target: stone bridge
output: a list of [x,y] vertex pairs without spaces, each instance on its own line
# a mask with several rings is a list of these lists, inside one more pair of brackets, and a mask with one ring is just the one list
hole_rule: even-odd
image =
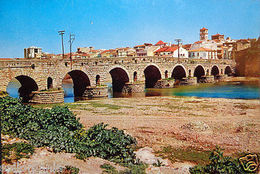
[[21,86],[20,95],[31,93],[33,91],[38,91],[45,90],[49,88],[62,88],[63,79],[68,73],[73,80],[74,88],[74,92],[75,96],[81,96],[87,87],[92,86],[92,87],[102,85],[108,82],[112,84],[114,91],[120,92],[126,83],[135,84],[133,83],[144,82],[147,88],[155,87],[154,86],[158,80],[163,79],[172,78],[181,80],[186,77],[195,77],[199,79],[203,76],[214,76],[228,74],[232,73],[235,65],[234,61],[225,59],[221,60],[209,60],[185,58],[161,57],[126,57],[122,58],[103,58],[81,59],[70,60],[66,59],[28,59],[0,60],[0,90],[5,91],[10,81],[16,78],[20,82]]

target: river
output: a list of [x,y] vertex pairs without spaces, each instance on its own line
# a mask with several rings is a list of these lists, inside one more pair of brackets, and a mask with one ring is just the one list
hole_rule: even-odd
[[[232,83],[223,83],[205,84],[201,84],[194,86],[181,86],[174,88],[162,89],[148,88],[142,93],[135,94],[131,95],[124,95],[116,93],[113,94],[111,84],[107,84],[109,88],[108,98],[129,97],[138,97],[161,96],[192,96],[196,97],[217,98],[242,99],[260,99],[260,88],[255,84],[242,83],[238,82]],[[65,103],[69,103],[74,102],[73,88],[73,84],[67,84],[62,86],[65,92]],[[18,98],[19,96],[18,90],[20,86],[19,81],[14,81],[8,85],[7,90],[10,96]]]

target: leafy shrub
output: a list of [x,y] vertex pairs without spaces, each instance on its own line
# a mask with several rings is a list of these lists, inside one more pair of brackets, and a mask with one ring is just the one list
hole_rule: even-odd
[[9,97],[0,98],[0,112],[2,127],[2,132],[5,134],[10,134],[17,137],[25,139],[37,147],[46,146],[51,147],[54,152],[58,152],[63,151],[71,153],[76,153],[76,157],[83,159],[92,156],[100,157],[115,162],[125,164],[135,164],[135,155],[131,146],[136,144],[136,140],[129,135],[126,135],[123,131],[116,128],[106,129],[107,125],[102,123],[94,126],[88,130],[84,130],[83,126],[71,111],[66,107],[57,106],[50,109],[42,109],[34,108],[29,105],[23,105],[20,100]]
[[3,145],[1,151],[2,149],[2,160],[3,162],[12,163],[12,161],[17,161],[22,158],[29,158],[34,152],[34,147],[30,144],[22,142],[18,142],[20,143],[7,144]]
[[103,169],[103,172],[101,173],[108,174],[144,174],[146,173],[145,170],[148,166],[147,164],[141,163],[136,164],[132,165],[128,165],[129,169],[124,169],[126,170],[120,171],[116,170],[116,168],[109,164],[106,163],[102,165],[99,167]]
[[79,172],[79,168],[71,166],[65,166],[65,168],[60,168],[60,171],[56,172],[56,174],[78,174]]
[[193,167],[189,170],[191,174],[203,174],[207,173],[212,174],[224,174],[228,173],[237,174],[245,174],[249,172],[245,172],[240,165],[239,160],[237,159],[232,159],[231,157],[223,156],[223,153],[219,147],[216,147],[211,153],[209,159],[210,159],[210,163],[208,165],[204,166],[198,165]]
[[131,145],[136,144],[136,140],[129,135],[125,135],[123,131],[113,127],[112,129],[106,129],[107,125],[102,123],[92,127],[88,130],[86,132],[82,137],[82,141],[81,145],[79,149],[78,156],[79,158],[83,159],[89,156],[97,156],[114,162],[121,163],[128,163],[126,164],[135,163],[135,156],[131,147]]
[[74,145],[74,141],[72,136],[74,131],[82,129],[83,126],[73,114],[67,107],[54,107],[51,109],[38,109],[34,108],[29,105],[23,105],[20,100],[9,97],[0,98],[0,111],[2,127],[2,133],[6,134],[10,134],[14,136],[28,140],[35,146],[47,146],[52,147],[55,152],[58,152],[64,150],[68,152],[72,152],[72,146]]
[[0,89],[0,97],[2,95],[3,96],[9,94],[5,91],[1,91]]

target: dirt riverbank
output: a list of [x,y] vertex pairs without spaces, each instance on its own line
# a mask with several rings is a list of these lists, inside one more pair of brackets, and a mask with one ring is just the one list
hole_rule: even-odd
[[74,109],[81,121],[87,128],[101,122],[109,124],[109,126],[117,127],[124,130],[128,133],[137,138],[138,142],[138,146],[142,147],[147,146],[152,147],[155,151],[164,146],[182,147],[192,147],[207,150],[211,149],[218,145],[225,148],[226,152],[260,152],[260,105],[259,100],[218,99],[208,98],[180,97],[148,97],[144,98],[121,98],[94,100],[81,104],[82,109]]
[[[221,99],[186,97],[169,97],[151,97],[129,98],[98,99],[68,104],[70,109],[80,118],[80,122],[87,128],[102,122],[109,124],[109,127],[116,127],[124,130],[136,138],[138,142],[138,147],[150,147],[155,151],[160,151],[164,149],[173,149],[170,154],[163,154],[158,153],[157,155],[171,158],[173,165],[177,162],[186,164],[187,162],[197,163],[196,159],[189,159],[187,152],[191,149],[197,151],[197,154],[202,156],[202,152],[211,150],[217,145],[225,149],[225,155],[243,152],[260,153],[260,100]],[[107,161],[97,158],[91,158],[85,162],[77,159],[71,154],[60,153],[56,154],[49,152],[45,149],[37,149],[36,153],[29,159],[21,160],[20,167],[33,166],[33,168],[39,168],[39,172],[45,170],[44,166],[53,165],[59,166],[71,165],[80,168],[81,173],[101,173],[100,165]],[[185,150],[174,154],[174,149],[183,149]],[[4,166],[13,170],[16,166]],[[49,107],[53,105],[47,105],[43,107]],[[186,160],[182,158],[186,156]],[[43,166],[43,169],[38,167]]]

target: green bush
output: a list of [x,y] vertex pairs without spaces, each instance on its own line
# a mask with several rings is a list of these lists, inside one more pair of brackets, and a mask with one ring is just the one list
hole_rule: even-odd
[[65,166],[65,168],[60,168],[60,171],[56,172],[56,174],[78,174],[79,172],[79,168],[71,166]]
[[55,152],[59,152],[63,150],[68,152],[72,152],[72,146],[74,145],[74,141],[72,136],[74,131],[82,129],[82,124],[78,120],[68,108],[64,107],[54,107],[51,109],[38,109],[34,108],[29,105],[25,105],[20,102],[20,100],[9,97],[0,98],[0,111],[2,127],[2,133],[6,134],[10,134],[17,137],[30,141],[33,145],[38,146],[48,146],[52,148]]
[[219,147],[216,147],[211,153],[209,159],[210,159],[210,163],[209,164],[205,166],[199,165],[193,167],[189,170],[191,174],[233,174],[247,174],[250,172],[245,172],[241,166],[238,159],[232,159],[232,158],[227,156],[223,156],[223,153]]
[[18,142],[20,143],[7,144],[3,145],[1,151],[2,149],[2,160],[3,162],[12,163],[13,161],[17,161],[22,158],[29,158],[34,152],[34,147],[30,144],[22,142]]
[[20,100],[9,97],[0,98],[0,112],[2,127],[2,133],[6,134],[10,134],[14,136],[28,140],[32,144],[38,147],[47,146],[52,148],[54,152],[58,152],[63,151],[71,153],[76,153],[76,157],[83,159],[92,156],[100,157],[115,162],[125,164],[131,164],[135,163],[135,156],[133,152],[132,145],[136,144],[136,140],[132,137],[124,133],[123,131],[116,128],[106,129],[107,125],[102,123],[94,126],[88,130],[84,130],[83,126],[71,111],[66,107],[57,106],[50,109],[42,109],[34,108],[31,106],[22,104]]
[[122,130],[118,130],[117,128],[106,129],[107,125],[102,123],[91,127],[88,131],[87,129],[86,133],[81,136],[81,140],[80,146],[77,150],[78,154],[77,157],[81,159],[83,159],[90,156],[97,156],[114,162],[121,163],[128,163],[126,164],[135,163],[135,156],[131,147],[131,145],[136,144],[136,140],[132,137],[129,135],[125,135],[125,134]]

